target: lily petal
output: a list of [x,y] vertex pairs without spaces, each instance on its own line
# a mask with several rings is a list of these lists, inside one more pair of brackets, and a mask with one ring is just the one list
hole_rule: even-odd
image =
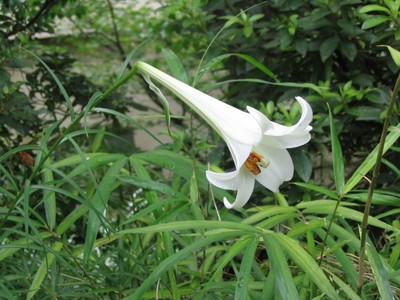
[[247,107],[248,111],[258,123],[266,139],[267,136],[269,145],[282,148],[292,148],[300,146],[308,142],[311,138],[310,132],[312,127],[309,125],[312,119],[312,108],[302,97],[296,97],[296,99],[299,103],[302,109],[302,114],[299,120],[295,125],[289,126],[285,126],[271,121],[261,112],[251,107]]
[[257,181],[267,188],[273,192],[277,192],[279,190],[279,186],[285,181],[292,179],[294,171],[294,166],[290,155],[286,149],[277,148],[269,147],[263,147],[259,146],[254,149],[269,160],[269,164],[267,168],[261,168],[261,173],[255,177]]
[[211,184],[223,189],[233,190],[237,190],[239,186],[240,182],[240,177],[239,173],[240,171],[238,168],[237,170],[230,172],[218,173],[211,171],[207,170],[206,175],[207,179]]
[[245,167],[243,167],[239,170],[238,179],[239,183],[235,200],[232,204],[224,197],[224,204],[226,208],[230,209],[234,208],[236,209],[241,208],[248,202],[253,191],[255,182],[255,178],[254,175],[249,172],[248,171]]
[[135,65],[140,72],[147,75],[166,87],[195,111],[211,125],[225,141],[232,139],[242,144],[246,144],[251,145],[259,142],[261,138],[261,131],[256,121],[251,115],[206,94],[145,63],[139,62]]
[[226,139],[225,141],[229,149],[231,154],[234,161],[235,166],[238,170],[242,166],[247,159],[253,147],[253,145],[245,144],[240,143],[232,139]]

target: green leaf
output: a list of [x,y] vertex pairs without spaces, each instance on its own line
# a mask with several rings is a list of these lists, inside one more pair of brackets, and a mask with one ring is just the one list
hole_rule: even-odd
[[[388,194],[384,191],[375,190],[374,195],[372,199],[372,203],[373,205],[394,206],[400,206],[400,200],[399,202],[400,195],[396,194]],[[351,192],[353,193],[349,193],[344,197],[351,199],[355,199],[363,202],[367,202],[368,196],[368,192]]]
[[397,17],[399,12],[400,2],[399,0],[383,0],[385,4],[389,9],[392,14],[392,15]]
[[92,143],[91,147],[93,152],[97,152],[100,148],[103,142],[105,134],[105,126],[100,126],[99,130],[98,130],[96,135]]
[[330,108],[328,104],[329,113],[330,129],[331,140],[332,152],[334,178],[337,194],[341,195],[343,191],[345,181],[344,174],[344,164],[342,152],[340,143],[333,116]]
[[63,219],[57,227],[56,230],[56,234],[60,236],[61,235],[74,225],[77,220],[83,216],[89,211],[89,207],[84,205],[79,205]]
[[[376,158],[378,151],[378,144],[374,149],[366,158],[353,174],[352,176],[346,183],[343,190],[343,194],[347,194],[350,191],[363,179],[376,163]],[[394,128],[398,130],[393,130],[387,135],[383,151],[383,154],[397,141],[400,136],[400,123]]]
[[248,298],[249,282],[251,277],[250,272],[251,272],[255,256],[255,251],[257,250],[258,242],[258,236],[249,240],[248,241],[246,249],[243,256],[237,280],[235,293],[234,300],[247,300]]
[[354,61],[357,55],[357,48],[354,43],[346,41],[341,41],[340,46],[340,52],[350,61]]
[[292,184],[296,184],[295,185],[311,190],[312,190],[318,193],[324,194],[333,199],[337,199],[337,194],[333,191],[331,189],[309,183],[304,183],[296,182]]
[[[328,200],[317,200],[319,201],[305,202],[299,203],[296,207],[303,210],[303,214],[324,214],[331,215],[336,205],[336,201]],[[340,216],[346,219],[353,220],[359,222],[361,222],[363,218],[363,213],[351,208],[343,207],[343,201],[337,209],[336,215]],[[385,222],[381,221],[373,216],[369,216],[368,225],[373,226],[387,230],[400,232],[400,231]],[[354,206],[356,204],[350,204]]]
[[274,239],[279,245],[282,250],[285,250],[294,263],[298,265],[313,281],[326,296],[332,299],[340,299],[340,298],[335,289],[330,282],[321,269],[310,254],[300,246],[298,242],[287,236],[283,234],[279,233],[274,233]]
[[385,300],[389,300],[394,299],[394,297],[388,274],[388,269],[383,259],[376,250],[369,238],[366,244],[366,251],[371,268],[374,275],[375,281],[379,291],[379,299]]
[[196,76],[194,83],[195,86],[197,83],[204,74],[209,70],[222,61],[232,56],[236,56],[248,62],[253,65],[267,75],[275,80],[277,80],[277,78],[275,74],[268,68],[249,55],[238,53],[228,53],[216,57],[214,58],[209,62],[200,70]]
[[390,10],[385,7],[378,5],[373,4],[369,5],[366,5],[362,7],[359,11],[359,13],[367,13],[372,11],[376,11],[385,12],[389,15],[390,15]]
[[356,300],[361,299],[355,292],[348,283],[344,281],[333,273],[328,270],[325,270],[342,291],[348,296],[347,300],[348,299]]
[[[348,244],[346,235],[345,238],[339,234],[336,236],[335,232],[330,232],[327,236],[327,232],[321,228],[315,229],[315,231],[321,239],[325,239],[330,251],[335,258],[340,264],[341,268],[344,272],[343,275],[345,276],[347,284],[351,286],[356,287],[358,278],[358,270],[356,270],[355,266],[351,258],[349,257],[348,252],[345,252],[341,247],[337,247],[339,240],[342,244],[344,242]],[[357,247],[359,245],[359,241],[353,235],[352,238],[358,241]],[[346,234],[350,234],[347,231]],[[326,251],[324,255],[327,255]],[[312,217],[313,219],[317,217]]]
[[[394,239],[394,245],[392,246],[392,250],[390,254],[390,256],[387,262],[389,266],[390,266],[393,268],[397,268],[398,265],[400,260],[400,235],[398,235],[392,239]],[[398,229],[400,230],[400,220],[394,220],[393,222],[393,226]],[[397,214],[398,216],[400,213],[400,211],[398,211]]]
[[389,50],[390,53],[392,58],[397,66],[398,67],[400,68],[400,51],[399,51],[392,47],[387,45],[382,45],[385,47]]
[[[56,197],[54,191],[48,190],[44,190],[43,193],[44,204],[45,212],[47,223],[50,229],[54,229],[56,224]],[[51,169],[47,168],[48,165],[51,165],[51,157],[48,157],[46,161],[44,162],[42,175],[43,183],[45,184],[52,185],[54,184],[53,180],[53,173]],[[47,148],[45,151],[47,152]]]
[[126,175],[122,175],[117,178],[121,181],[135,186],[154,191],[167,195],[178,197],[182,199],[186,199],[185,198],[184,196],[179,194],[175,189],[168,184],[166,184],[147,178],[145,178],[137,176]]
[[274,272],[276,285],[280,293],[280,297],[284,300],[292,300],[299,299],[299,295],[290,270],[286,257],[285,253],[277,240],[275,238],[275,234],[269,235],[264,235],[263,239],[267,250],[268,256],[270,262],[272,267],[272,271]]
[[390,21],[390,18],[385,16],[371,16],[366,20],[364,21],[361,27],[363,30],[372,28],[377,26],[385,22]]
[[39,289],[50,268],[53,263],[55,258],[55,253],[53,252],[59,252],[62,248],[63,244],[60,242],[56,241],[53,245],[52,247],[52,251],[47,254],[46,258],[44,258],[41,264],[34,277],[28,292],[26,299],[29,300],[33,298]]
[[185,70],[181,61],[178,57],[172,50],[164,48],[163,50],[162,48],[162,53],[171,72],[171,75],[182,82],[189,84],[187,75]]
[[101,113],[113,115],[120,118],[125,121],[132,124],[138,128],[139,128],[145,132],[156,141],[161,145],[164,143],[159,139],[150,131],[148,129],[143,123],[137,120],[133,117],[123,113],[121,113],[117,111],[105,108],[98,107],[93,109],[94,112],[101,112]]
[[[205,173],[207,169],[206,167],[198,162],[195,163],[196,168],[194,169],[194,165],[192,160],[178,153],[172,151],[164,150],[155,150],[153,151],[149,151],[145,153],[139,153],[131,155],[130,159],[139,159],[170,171],[175,174],[184,178],[188,181],[190,181],[194,170],[197,172],[197,180],[198,186],[200,190],[207,191],[209,187],[209,184],[205,176]],[[232,200],[232,196],[224,190],[215,188],[214,194],[218,199],[222,199],[225,197]]]
[[240,253],[248,244],[249,242],[248,243],[249,238],[244,238],[246,239],[241,239],[235,242],[227,248],[227,253],[224,254],[216,263],[216,268],[213,272],[213,274],[209,281],[210,282],[214,282],[220,280],[224,269],[234,257]]
[[145,40],[135,47],[132,50],[127,56],[118,73],[116,79],[117,81],[121,79],[125,71],[133,57],[134,57],[139,49],[146,44],[149,40]]
[[122,158],[113,163],[104,176],[102,180],[98,186],[96,192],[91,201],[94,209],[91,209],[89,213],[86,231],[85,241],[84,262],[86,263],[90,256],[101,222],[100,218],[102,214],[106,208],[107,203],[111,193],[115,187],[115,183],[118,175],[120,171],[127,162],[127,158]]
[[306,40],[303,38],[299,38],[295,40],[294,44],[296,51],[300,53],[303,57],[306,55],[308,49],[308,45]]
[[300,148],[295,148],[290,150],[296,172],[301,179],[305,182],[307,182],[310,180],[312,173],[312,162],[309,156],[305,150]]
[[[121,158],[125,157],[125,155],[117,153],[108,153],[99,152],[95,153],[84,153],[84,158],[88,166],[93,169],[107,164],[115,161]],[[69,175],[72,177],[82,173],[86,170],[86,166],[82,165],[82,157],[79,155],[72,155],[57,162],[52,162],[52,167],[57,168],[68,166],[72,166],[78,164],[78,169],[74,169]]]
[[46,69],[54,80],[57,85],[67,104],[71,120],[75,120],[75,113],[74,111],[72,102],[69,96],[64,87],[58,78],[55,74],[50,68],[42,59],[32,52],[24,48],[21,48],[25,51],[37,59]]
[[338,45],[339,41],[339,39],[335,36],[333,37],[327,38],[321,45],[320,50],[320,54],[322,62],[325,62],[332,54],[336,49]]
[[166,271],[175,266],[189,255],[201,248],[205,247],[210,244],[217,241],[230,239],[236,235],[234,232],[228,232],[218,235],[209,236],[202,239],[198,240],[184,248],[178,252],[168,257],[160,263],[158,265],[144,280],[139,287],[135,289],[134,293],[122,299],[126,300],[132,300],[141,299],[144,294]]

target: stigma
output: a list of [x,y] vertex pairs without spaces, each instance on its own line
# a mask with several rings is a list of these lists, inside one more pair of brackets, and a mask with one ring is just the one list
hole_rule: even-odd
[[245,164],[246,167],[252,174],[257,175],[261,172],[261,171],[260,167],[265,168],[267,168],[269,164],[269,161],[260,154],[258,152],[252,151],[249,155],[247,159],[244,164]]

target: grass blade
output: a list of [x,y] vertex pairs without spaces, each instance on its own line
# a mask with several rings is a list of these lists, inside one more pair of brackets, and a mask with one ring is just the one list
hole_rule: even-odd
[[127,56],[118,73],[116,79],[117,81],[121,79],[124,73],[130,62],[140,48],[146,44],[149,40],[150,39],[146,40],[137,45]]
[[330,108],[328,104],[329,115],[330,129],[331,140],[332,154],[333,164],[334,178],[337,194],[341,195],[343,190],[345,181],[344,174],[344,164],[342,152],[340,143],[336,127],[332,113]]
[[72,102],[69,96],[64,87],[58,78],[55,74],[51,69],[42,59],[32,52],[24,48],[22,48],[23,50],[27,52],[38,60],[46,69],[54,80],[57,85],[67,104],[71,120],[75,120],[75,113],[74,111]]
[[100,216],[106,208],[106,205],[112,191],[113,191],[115,182],[120,171],[127,162],[127,158],[123,158],[116,161],[108,170],[100,183],[97,188],[97,190],[92,200],[92,205],[95,207],[89,213],[87,226],[86,230],[86,234],[84,252],[84,262],[86,263],[90,256],[97,234],[99,228],[101,223]]
[[235,295],[234,300],[245,300],[248,298],[249,282],[251,277],[250,272],[251,272],[256,250],[258,245],[258,237],[249,240],[247,244],[248,244],[244,253],[243,258],[241,263],[236,286]]
[[[379,145],[377,145],[371,153],[367,156],[363,162],[353,174],[352,176],[346,183],[343,190],[343,194],[346,194],[354,188],[367,174],[372,168],[375,165],[378,152]],[[386,140],[384,145],[383,154],[397,141],[400,136],[400,124],[399,124],[387,135]]]
[[394,299],[394,297],[388,276],[388,269],[385,265],[381,257],[378,253],[370,240],[368,240],[366,244],[366,253],[373,273],[375,278],[375,281],[379,291],[379,296],[381,300],[387,300]]
[[289,268],[285,254],[277,241],[275,240],[274,235],[264,235],[263,239],[267,250],[268,255],[275,277],[275,283],[280,293],[281,298],[284,300],[292,300],[299,299],[299,295]]
[[63,244],[60,242],[55,242],[52,247],[52,252],[49,252],[46,257],[42,262],[32,281],[29,291],[26,298],[28,300],[32,299],[36,293],[39,289],[53,262],[55,258],[55,253],[53,252],[59,252],[62,248]]
[[213,271],[213,274],[209,282],[216,282],[221,279],[223,270],[230,261],[244,249],[248,243],[248,238],[246,239],[241,239],[229,246],[228,251],[225,255],[218,260],[215,271]]
[[[44,190],[43,193],[44,204],[45,212],[47,223],[50,229],[54,229],[56,224],[56,196],[53,190]],[[52,185],[53,183],[53,174],[52,170],[46,167],[46,166],[51,164],[51,157],[48,157],[43,166],[43,170],[42,174],[43,184],[47,184]],[[47,151],[47,149],[44,150]]]
[[141,299],[144,294],[166,271],[181,261],[194,251],[210,244],[221,240],[225,240],[231,238],[238,233],[232,232],[227,232],[220,235],[215,235],[206,237],[191,244],[185,248],[162,261],[155,269],[143,282],[136,290],[134,293],[123,299],[125,300],[132,300]]
[[274,239],[280,244],[281,249],[285,249],[291,258],[299,267],[303,269],[306,274],[310,277],[323,293],[328,297],[332,299],[340,299],[339,295],[337,294],[335,289],[330,282],[316,262],[313,257],[300,246],[297,241],[290,238],[285,235],[279,233],[275,233]]

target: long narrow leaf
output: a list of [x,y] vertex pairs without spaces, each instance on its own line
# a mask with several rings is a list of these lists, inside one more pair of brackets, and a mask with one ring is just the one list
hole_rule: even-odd
[[257,248],[258,244],[258,237],[249,240],[245,252],[244,252],[237,280],[234,300],[246,300],[248,297],[249,283],[251,275],[250,274],[255,257],[255,252]]
[[125,114],[109,109],[105,108],[101,108],[99,107],[94,109],[93,110],[93,111],[113,115],[118,117],[132,124],[146,132],[146,133],[161,145],[164,143],[159,139],[152,133],[141,123],[134,118]]
[[225,240],[233,237],[237,234],[233,232],[228,232],[220,235],[208,236],[203,239],[196,241],[185,248],[162,261],[149,275],[136,290],[134,293],[123,299],[126,300],[132,300],[141,299],[145,292],[150,289],[153,284],[169,269],[185,258],[194,251],[202,248],[214,242]]
[[[356,171],[354,171],[353,175],[346,183],[343,190],[343,194],[346,194],[354,188],[367,174],[372,168],[375,164],[378,151],[378,144],[374,149],[365,159],[362,164],[358,167]],[[397,141],[400,136],[400,124],[399,124],[387,135],[383,151],[383,154]]]
[[384,263],[382,258],[376,250],[371,241],[372,240],[368,240],[366,244],[366,251],[367,255],[372,271],[374,275],[375,281],[379,291],[379,299],[386,300],[394,299],[394,297],[390,283],[388,275],[388,268]]
[[252,57],[248,55],[240,53],[228,53],[216,57],[214,58],[203,67],[198,73],[194,82],[194,86],[198,83],[201,78],[206,72],[214,67],[222,61],[232,56],[235,56],[240,58],[248,62],[257,68],[265,74],[275,80],[277,80],[277,78],[275,74],[268,68]]
[[21,48],[25,51],[37,59],[46,69],[54,80],[57,85],[67,104],[71,120],[75,120],[75,113],[74,111],[72,102],[69,96],[64,87],[58,78],[55,74],[51,69],[42,59],[32,52],[24,48]]
[[120,80],[122,77],[130,62],[134,56],[135,56],[139,49],[149,42],[150,39],[149,39],[142,42],[132,49],[132,50],[127,56],[119,71],[118,72],[116,80]]
[[57,241],[53,244],[51,253],[50,251],[42,262],[34,277],[32,282],[28,293],[26,299],[28,300],[32,299],[41,286],[44,279],[47,274],[49,269],[53,263],[55,256],[54,252],[59,252],[62,248],[63,244]]
[[227,253],[217,261],[216,268],[217,269],[213,270],[213,274],[209,282],[213,282],[218,280],[221,277],[223,270],[230,261],[237,255],[248,245],[248,238],[244,239],[241,239],[237,241],[233,244],[229,246]]
[[[265,230],[252,226],[235,222],[221,221],[207,221],[198,220],[192,221],[180,221],[164,223],[148,226],[136,228],[131,228],[117,232],[119,233],[111,234],[105,238],[101,238],[95,241],[95,247],[107,244],[126,235],[144,234],[171,231],[177,231],[192,230],[196,232],[203,229],[208,231],[203,234],[209,236],[222,235],[228,232],[235,232],[236,236],[255,234],[259,235],[270,231]],[[85,250],[84,247],[77,247],[73,252],[74,255],[80,255]]]
[[[56,224],[56,196],[54,192],[55,191],[48,190],[44,190],[43,193],[44,204],[46,219],[48,225],[50,229],[54,228]],[[46,168],[46,166],[51,164],[51,159],[49,156],[45,162],[44,162],[42,175],[43,183],[46,184],[54,184],[53,181],[53,173],[51,169]],[[47,149],[44,150],[47,151]]]
[[104,176],[97,188],[97,190],[92,200],[92,203],[95,209],[95,210],[92,209],[89,213],[87,225],[85,242],[84,261],[86,263],[90,256],[97,234],[99,228],[101,223],[99,216],[102,214],[106,207],[107,202],[114,187],[114,184],[120,171],[126,163],[127,158],[122,158],[114,163],[109,169]]
[[280,293],[281,298],[284,300],[292,300],[299,299],[299,295],[287,262],[287,260],[284,252],[277,241],[275,239],[275,235],[264,235],[263,239],[267,250],[268,255],[275,277],[276,285]]
[[330,129],[331,140],[332,154],[333,163],[334,179],[336,188],[336,192],[341,196],[343,189],[345,180],[344,175],[344,164],[342,152],[340,143],[336,127],[332,113],[330,108],[328,104],[329,115]]
[[330,282],[321,269],[315,261],[314,258],[299,245],[298,242],[280,233],[276,233],[274,239],[279,243],[281,248],[286,250],[288,254],[295,263],[310,277],[323,293],[328,297],[332,299],[340,299],[334,288]]
[[[323,205],[316,206],[313,202],[303,203],[302,207],[304,208],[303,213],[306,214],[324,214],[331,215],[336,205],[330,201]],[[336,215],[352,220],[359,222],[361,222],[363,218],[363,213],[360,212],[354,209],[349,208],[341,206],[340,205],[337,209]],[[375,226],[383,229],[398,232],[400,231],[392,226],[383,221],[379,220],[372,216],[370,216],[368,221],[369,225]],[[303,205],[307,203],[307,206]]]

